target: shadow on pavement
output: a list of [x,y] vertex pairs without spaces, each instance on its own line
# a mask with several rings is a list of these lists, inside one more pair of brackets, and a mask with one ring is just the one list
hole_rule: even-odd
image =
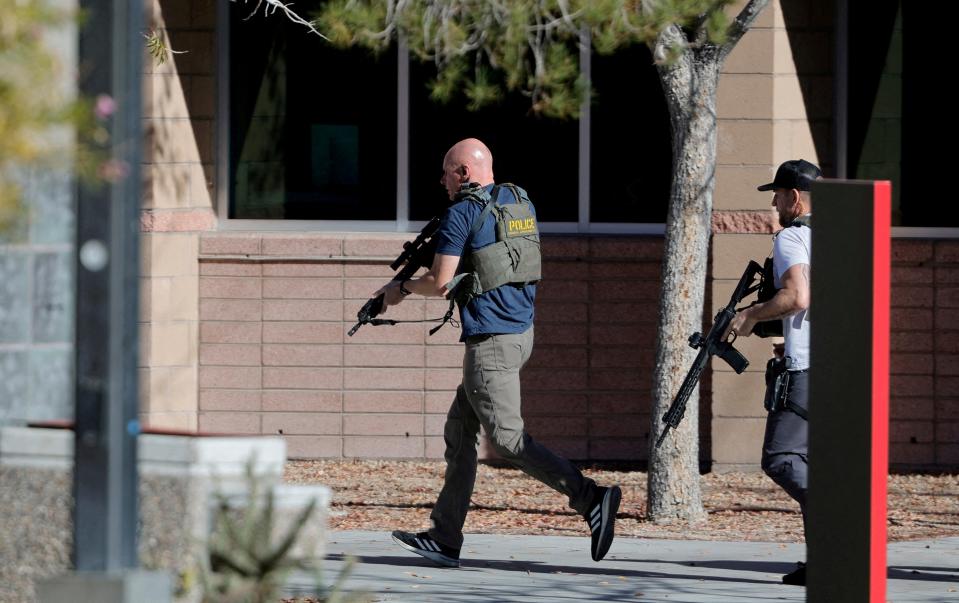
[[[462,571],[490,569],[500,571],[546,574],[590,575],[614,578],[622,577],[641,578],[665,578],[699,580],[705,581],[760,584],[779,584],[780,580],[765,580],[693,574],[683,574],[647,571],[628,570],[598,566],[593,568],[579,566],[565,566],[515,560],[461,559],[461,567],[458,571]],[[427,567],[436,571],[445,570],[425,559],[412,554],[408,556],[379,555],[373,556],[358,555],[360,563],[368,564],[391,565],[403,567]],[[332,561],[343,560],[344,556],[340,554],[330,554],[325,558]]]
[[953,568],[921,567],[899,566],[889,566],[887,575],[889,579],[904,580],[913,580],[939,582],[959,582],[959,569]]
[[774,574],[783,574],[793,571],[797,567],[795,562],[785,561],[763,561],[729,560],[687,561],[678,561],[654,559],[637,559],[618,557],[615,560],[642,563],[669,563],[691,567],[701,567],[713,569],[725,569],[737,571],[749,571]]

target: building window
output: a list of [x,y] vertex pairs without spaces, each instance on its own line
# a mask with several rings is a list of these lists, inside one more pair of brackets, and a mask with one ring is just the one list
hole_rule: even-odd
[[[924,35],[918,31],[924,25],[920,7],[898,0],[882,0],[870,3],[849,3],[848,140],[848,177],[869,180],[890,180],[892,184],[892,223],[898,236],[955,237],[959,221],[959,206],[951,201],[943,201],[943,175],[951,172],[952,154],[929,140],[946,139],[954,101],[942,90],[941,65],[930,57],[949,56],[952,42],[940,36]],[[951,4],[944,4],[941,20],[948,23],[950,15],[959,16],[959,10]]]
[[229,218],[241,219],[344,220],[396,220],[396,50],[375,58],[362,51],[339,51],[305,32],[304,28],[281,18],[244,20],[242,10],[230,10],[230,143]]
[[591,113],[590,144],[590,218],[591,222],[628,223],[666,223],[671,181],[671,136],[668,109],[649,49],[645,46],[635,45],[610,56],[592,56],[591,75],[596,103]]
[[531,115],[529,99],[520,93],[508,94],[501,104],[476,112],[467,111],[460,98],[446,106],[431,101],[426,84],[436,74],[431,66],[410,60],[403,46],[375,56],[363,50],[341,51],[280,16],[247,20],[242,6],[220,5],[221,56],[221,115],[228,115],[220,132],[220,150],[230,159],[219,174],[230,186],[221,188],[221,216],[228,219],[227,227],[290,228],[294,221],[312,220],[311,228],[350,230],[408,230],[442,212],[449,202],[439,182],[442,157],[451,144],[465,137],[479,137],[491,147],[497,181],[517,183],[529,192],[546,232],[662,232],[669,198],[671,150],[668,113],[656,72],[646,47],[638,46],[608,57],[581,55],[584,73],[593,80],[596,104],[584,105],[581,118],[562,121]]
[[526,189],[535,205],[541,222],[577,222],[578,160],[578,121],[547,119],[529,114],[529,99],[517,93],[509,95],[501,104],[473,112],[465,110],[459,102],[441,106],[430,99],[427,83],[436,74],[432,66],[413,63],[410,67],[410,219],[421,221],[442,212],[449,203],[445,190],[439,184],[442,158],[452,143],[467,137],[480,138],[490,147],[494,158],[494,172],[498,182],[511,182]]

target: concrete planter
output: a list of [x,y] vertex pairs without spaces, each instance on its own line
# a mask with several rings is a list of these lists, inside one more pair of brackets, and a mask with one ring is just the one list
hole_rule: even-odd
[[[141,565],[147,569],[161,569],[173,573],[180,601],[198,601],[196,563],[205,549],[205,539],[210,530],[215,490],[224,493],[231,501],[242,500],[247,488],[247,464],[252,460],[253,472],[263,487],[275,487],[279,531],[312,498],[318,499],[318,508],[297,549],[300,555],[307,555],[311,546],[322,556],[327,511],[331,497],[328,487],[280,485],[286,457],[285,440],[277,437],[201,437],[162,435],[143,435],[139,438],[140,496],[140,524],[139,545]],[[8,427],[0,429],[0,603],[35,601],[34,580],[69,572],[72,535],[71,515],[72,491],[73,432],[69,430]]]

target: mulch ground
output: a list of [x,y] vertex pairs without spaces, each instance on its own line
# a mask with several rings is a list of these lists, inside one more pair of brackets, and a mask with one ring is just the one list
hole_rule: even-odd
[[[616,522],[617,537],[783,542],[797,542],[803,539],[798,505],[766,476],[760,473],[727,473],[702,475],[702,498],[709,518],[700,525],[657,525],[646,520],[646,472],[614,471],[585,468],[584,473],[601,484],[618,483],[625,493]],[[333,502],[328,524],[332,530],[422,530],[428,527],[430,510],[443,481],[444,462],[315,460],[288,462],[284,479],[292,483],[321,483],[333,489]],[[480,465],[471,507],[464,530],[468,533],[555,535],[586,535],[585,521],[566,507],[566,498],[515,469]],[[959,535],[959,475],[890,475],[888,483],[888,539],[907,540]]]

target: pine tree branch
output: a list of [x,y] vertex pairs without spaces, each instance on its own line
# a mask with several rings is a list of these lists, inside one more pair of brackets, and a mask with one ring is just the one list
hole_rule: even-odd
[[551,32],[558,29],[570,32],[578,31],[578,26],[575,21],[584,11],[582,9],[569,13],[568,4],[565,0],[558,0],[557,4],[560,9],[561,15],[548,21],[529,26],[531,30],[542,30],[547,32]]

